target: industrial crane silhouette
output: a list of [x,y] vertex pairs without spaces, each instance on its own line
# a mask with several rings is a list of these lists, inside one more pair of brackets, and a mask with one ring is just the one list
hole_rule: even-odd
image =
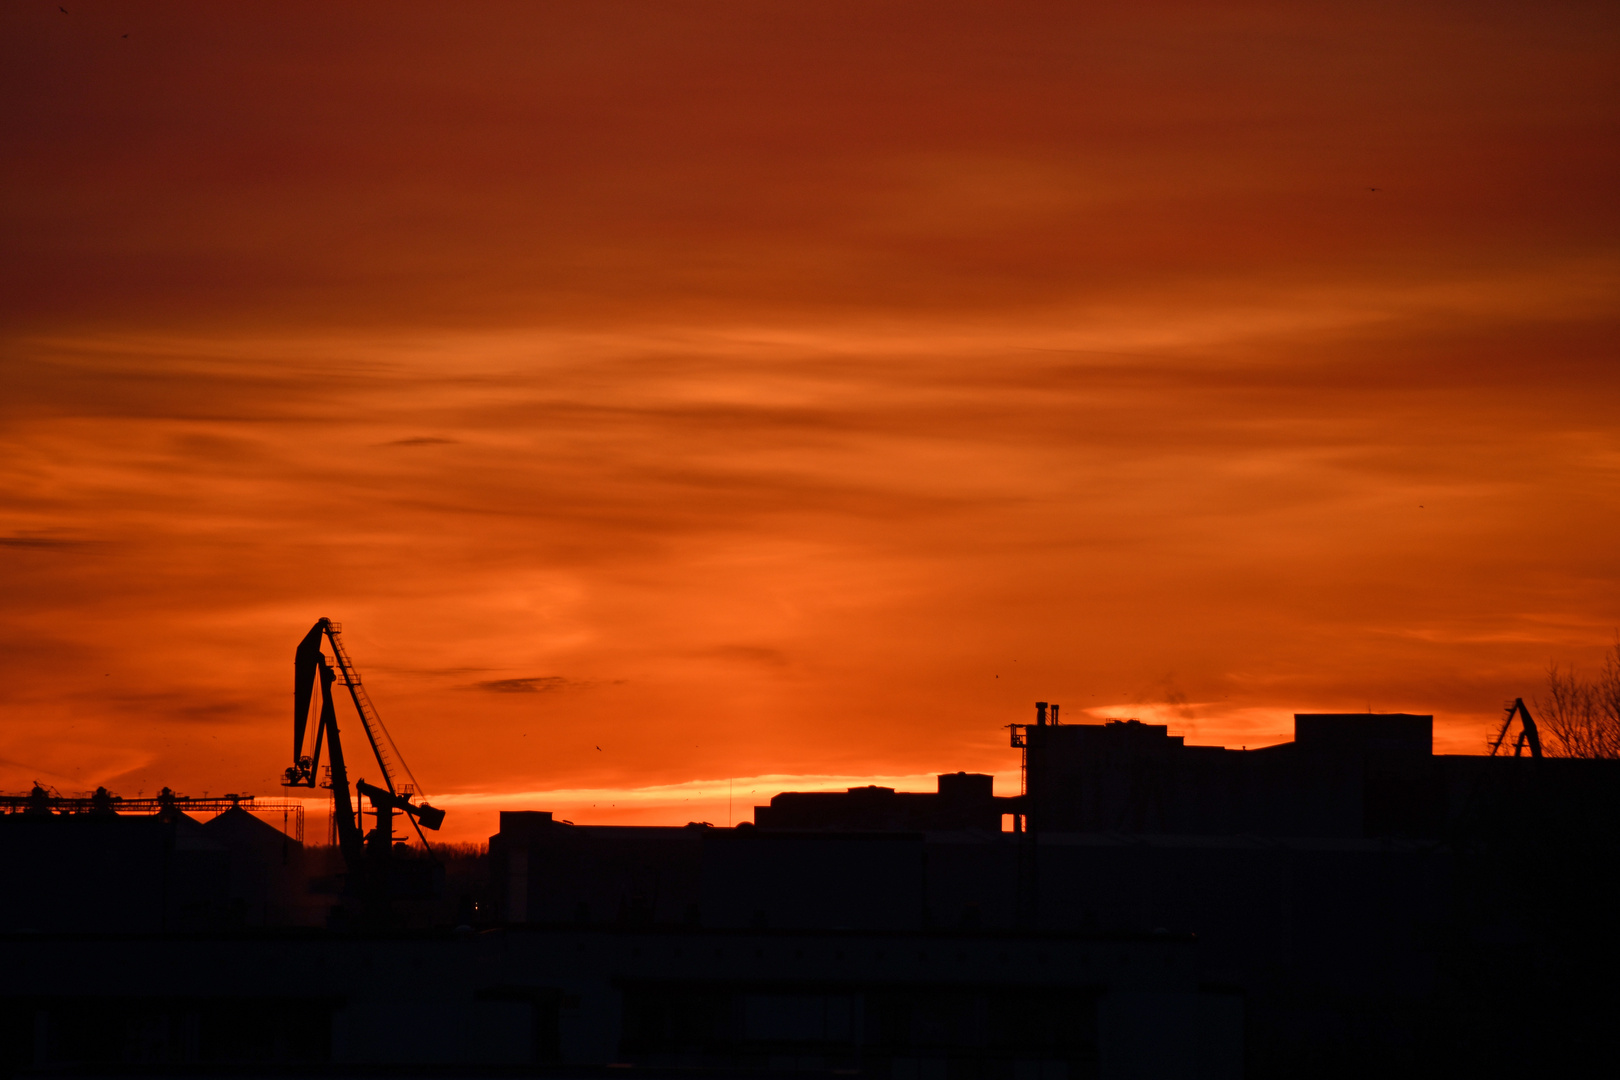
[[[294,718],[294,764],[285,771],[283,785],[316,788],[323,740],[329,757],[329,779],[340,850],[353,880],[386,889],[386,862],[393,850],[393,815],[401,812],[412,822],[426,849],[427,841],[420,829],[439,830],[446,813],[428,804],[411,801],[421,789],[378,715],[341,640],[341,626],[325,617],[318,620],[298,645],[295,657]],[[384,788],[358,780],[354,794],[369,799],[375,813],[376,827],[364,835],[350,792],[346,762],[337,723],[332,685],[340,680],[347,689],[383,777]],[[304,751],[315,680],[320,684],[320,713],[310,753]],[[323,637],[331,645],[331,662],[322,650]],[[409,784],[399,783],[397,772],[409,778]]]
[[1519,757],[1528,742],[1532,758],[1542,758],[1542,747],[1537,726],[1522,698],[1516,698],[1513,703],[1506,708],[1506,714],[1495,737],[1490,744],[1490,756],[1496,756],[1503,746],[1514,719],[1518,717],[1522,723],[1518,737],[1513,745],[1513,757]]

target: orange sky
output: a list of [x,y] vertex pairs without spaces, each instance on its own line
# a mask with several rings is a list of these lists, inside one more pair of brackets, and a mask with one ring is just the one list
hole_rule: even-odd
[[0,216],[0,788],[246,790],[271,797],[287,760],[292,648],[318,615],[339,619],[375,702],[457,839],[487,833],[496,808],[556,808],[577,821],[724,819],[728,778],[737,819],[774,791],[970,769],[1016,778],[1003,727],[1053,699],[1066,716],[1152,716],[1195,741],[1242,745],[1287,739],[1296,709],[1434,712],[1439,749],[1474,753],[1505,698],[1535,691],[1548,660],[1591,662],[1620,627],[1620,199],[1620,9],[1611,4],[1084,5],[1068,3],[121,4],[16,0],[0,9]]

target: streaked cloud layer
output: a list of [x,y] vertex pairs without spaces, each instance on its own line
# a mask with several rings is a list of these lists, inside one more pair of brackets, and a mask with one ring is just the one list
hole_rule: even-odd
[[285,755],[289,652],[318,614],[340,619],[378,705],[430,791],[479,801],[522,792],[678,791],[725,776],[872,777],[1015,768],[1003,730],[1040,697],[1103,715],[1159,716],[1198,741],[1253,744],[1285,737],[1296,708],[1435,711],[1443,747],[1472,751],[1502,698],[1529,692],[1547,661],[1594,655],[1620,623],[1613,545],[1617,508],[1616,16],[1601,5],[1142,7],[1103,16],[1066,5],[595,5],[179,7],[12,5],[5,18],[4,356],[0,360],[1,783],[271,791]]

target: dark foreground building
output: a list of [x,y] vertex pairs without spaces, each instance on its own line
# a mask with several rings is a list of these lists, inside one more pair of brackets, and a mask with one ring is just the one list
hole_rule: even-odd
[[576,827],[533,813],[506,814],[491,847],[495,899],[508,924],[679,925],[808,933],[863,931],[943,935],[1066,935],[1076,940],[1186,939],[1200,994],[1221,996],[1241,1016],[1244,1073],[1253,1076],[1427,1075],[1465,1068],[1475,1075],[1519,1075],[1615,1053],[1609,1014],[1618,1003],[1611,906],[1620,892],[1620,762],[1434,755],[1429,716],[1300,714],[1292,743],[1252,750],[1188,746],[1161,726],[1126,722],[1058,725],[1041,708],[1035,724],[1015,726],[1013,741],[1025,754],[1023,793],[995,797],[989,777],[947,773],[934,794],[860,788],[840,793],[783,793],[738,829]]
[[12,939],[0,944],[7,969],[31,975],[5,992],[5,1047],[13,1074],[342,1072],[364,1066],[368,1075],[532,1074],[595,1075],[602,1070],[737,1076],[794,1073],[934,1080],[955,1076],[1040,1080],[1096,1076],[1241,1076],[1241,1013],[1235,997],[1198,987],[1190,938],[1088,939],[1071,936],[707,930],[702,928],[535,927],[388,936],[304,935]]
[[1251,751],[1186,746],[1161,727],[1131,723],[1056,725],[1045,712],[1013,733],[1025,756],[1023,792],[995,795],[989,776],[944,774],[936,792],[782,793],[736,829],[577,827],[537,812],[504,813],[486,861],[453,866],[443,895],[393,907],[385,922],[356,918],[336,866],[250,818],[0,816],[0,850],[10,875],[0,901],[0,1070],[6,1075],[491,1075],[747,1077],[792,1073],[897,1080],[1086,1080],[1090,1077],[1501,1076],[1586,1074],[1615,1055],[1620,783],[1615,762],[1433,756],[1428,716],[1299,716],[1295,742]]
[[321,922],[330,903],[311,893],[304,845],[238,807],[202,823],[182,812],[157,815],[0,813],[0,858],[7,886],[0,890],[0,930],[29,933],[149,933],[214,931],[237,928],[297,925]]

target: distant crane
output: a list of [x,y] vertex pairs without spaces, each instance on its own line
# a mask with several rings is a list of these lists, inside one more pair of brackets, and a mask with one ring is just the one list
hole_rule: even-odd
[[[325,617],[318,620],[298,645],[295,657],[294,717],[294,764],[285,771],[283,786],[316,788],[323,740],[328,748],[329,778],[340,850],[350,873],[360,880],[386,880],[386,874],[375,871],[393,850],[393,814],[402,813],[410,820],[426,847],[422,829],[439,830],[446,813],[428,804],[411,801],[421,789],[380,719],[341,640],[341,626]],[[355,795],[367,797],[375,811],[376,825],[370,834],[363,834],[350,793],[348,771],[337,724],[332,685],[339,680],[346,686],[386,785],[382,788],[360,779],[355,786]],[[320,714],[310,752],[305,753],[310,707],[317,678],[320,686]],[[331,662],[322,650],[323,637],[332,648]],[[409,778],[410,784],[399,784],[398,772]]]
[[1520,757],[1527,743],[1531,752],[1531,756],[1538,759],[1542,757],[1542,748],[1536,723],[1521,698],[1517,698],[1506,708],[1506,714],[1495,737],[1490,744],[1490,756],[1495,756],[1501,748],[1516,716],[1521,720],[1520,731],[1513,747],[1513,757]]

